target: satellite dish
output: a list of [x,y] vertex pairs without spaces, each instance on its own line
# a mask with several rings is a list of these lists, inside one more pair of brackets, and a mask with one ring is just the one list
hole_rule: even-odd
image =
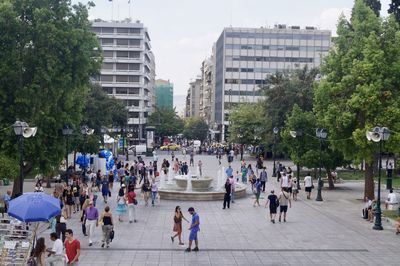
[[290,132],[290,136],[293,136],[291,137],[296,138],[297,134],[297,132],[295,131],[290,131],[289,134]]
[[25,129],[24,127],[23,133],[23,137],[26,138],[32,137],[35,136],[35,135],[37,131],[37,127],[26,127]]

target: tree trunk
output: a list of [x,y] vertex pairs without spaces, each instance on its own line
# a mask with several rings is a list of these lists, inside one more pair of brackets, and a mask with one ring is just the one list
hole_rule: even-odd
[[334,183],[334,181],[332,175],[331,170],[327,168],[325,168],[327,174],[329,187],[328,187],[330,190],[335,188]]
[[51,184],[50,179],[51,181],[51,175],[46,175],[46,188],[51,188]]
[[14,198],[18,196],[19,196],[19,192],[21,191],[20,189],[19,174],[18,176],[14,178],[12,193],[12,198]]
[[76,166],[76,153],[77,153],[75,149],[74,151],[74,158],[73,162],[74,161],[73,163],[74,167],[73,172],[75,172]]
[[373,163],[369,163],[365,162],[365,183],[364,194],[364,198],[367,197],[370,199],[374,199],[374,178],[373,180],[374,173],[373,168]]

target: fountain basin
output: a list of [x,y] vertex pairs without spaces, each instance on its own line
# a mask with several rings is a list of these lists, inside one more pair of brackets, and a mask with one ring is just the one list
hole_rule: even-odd
[[193,177],[191,181],[192,183],[192,190],[195,191],[207,191],[209,190],[211,186],[211,182],[213,181],[213,178],[209,177],[203,177],[205,178],[197,179],[193,179]]
[[[208,201],[223,200],[225,192],[221,191],[216,191],[209,187],[208,191],[194,191],[188,192],[182,188],[179,190],[167,186],[166,188],[160,188],[158,192],[160,196],[160,199],[165,200],[172,200],[195,201]],[[235,199],[243,198],[246,197],[246,185],[240,184],[236,184],[235,195]],[[192,183],[196,179],[192,179]],[[186,182],[187,184],[187,179]]]

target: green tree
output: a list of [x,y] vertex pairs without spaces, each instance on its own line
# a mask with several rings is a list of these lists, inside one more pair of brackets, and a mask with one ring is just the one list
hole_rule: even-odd
[[[400,101],[399,96],[400,70],[400,36],[398,32],[398,25],[392,18],[383,23],[361,0],[356,0],[351,19],[347,21],[343,16],[339,20],[337,32],[338,36],[335,41],[335,47],[326,58],[323,68],[326,78],[321,81],[315,92],[315,109],[319,123],[328,129],[329,135],[333,140],[348,140],[331,142],[332,148],[343,153],[346,159],[360,163],[365,159],[365,195],[372,198],[374,194],[373,172],[374,155],[378,147],[373,143],[368,142],[365,136],[366,131],[377,125],[388,126],[395,131],[399,132],[400,120]],[[390,152],[396,150],[400,141],[399,136],[393,136],[386,146]]]
[[260,138],[265,135],[264,132],[264,126],[266,123],[267,116],[266,118],[263,108],[263,104],[260,102],[256,103],[246,103],[240,104],[238,108],[232,111],[229,118],[230,123],[229,132],[229,142],[243,144],[260,144]]
[[149,117],[149,125],[154,126],[156,129],[155,133],[162,138],[165,136],[171,136],[176,135],[183,132],[184,126],[184,122],[177,114],[176,109],[162,108],[160,109],[156,109]]
[[[25,160],[45,175],[50,175],[58,166],[65,153],[64,140],[60,131],[65,123],[77,129],[83,117],[83,109],[91,77],[97,74],[100,67],[99,53],[100,49],[97,38],[91,31],[87,8],[84,4],[72,5],[69,0],[5,0],[0,3],[0,103],[2,107],[0,111],[0,127],[4,128],[12,124],[16,118],[27,121],[30,126],[38,126],[38,131],[35,137],[25,141]],[[1,132],[2,148],[8,156],[15,157],[17,146],[16,138],[11,131]],[[14,182],[14,192],[19,191],[18,182]]]
[[4,154],[0,153],[0,179],[6,178],[11,179],[17,178],[19,173],[18,171],[18,167],[15,166],[18,165],[18,162],[17,162],[11,158]]
[[379,17],[380,16],[381,4],[379,0],[364,0],[365,4],[372,9],[372,10],[375,14],[375,15]]
[[[308,111],[306,112],[302,111],[299,106],[295,104],[292,111],[288,116],[285,122],[285,127],[281,135],[283,142],[288,149],[290,157],[297,166],[298,172],[301,166],[304,166],[308,168],[314,168],[323,167],[328,175],[328,181],[330,190],[334,188],[334,184],[331,172],[338,167],[342,166],[346,163],[343,158],[343,155],[339,152],[331,149],[329,143],[329,133],[328,136],[328,140],[322,142],[322,151],[320,154],[320,146],[319,139],[315,136],[315,131],[318,127],[317,120],[313,112]],[[294,131],[298,132],[296,139],[291,136],[290,131]]]
[[207,137],[208,133],[208,126],[206,122],[202,119],[198,117],[192,117],[187,119],[186,118],[183,133],[184,137],[188,139],[195,140],[199,140],[203,142]]

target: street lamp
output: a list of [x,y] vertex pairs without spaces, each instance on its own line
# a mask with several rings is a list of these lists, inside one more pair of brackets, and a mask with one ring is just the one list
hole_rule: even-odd
[[319,159],[319,172],[318,183],[317,196],[316,201],[323,201],[321,193],[323,184],[321,173],[322,162],[321,158],[322,152],[322,141],[327,138],[327,132],[325,129],[321,128],[322,129],[318,128],[316,130],[316,136],[319,140],[320,144]]
[[23,177],[24,179],[23,172],[23,153],[24,149],[23,144],[23,139],[35,136],[35,135],[37,131],[37,127],[29,127],[29,125],[25,122],[17,120],[13,125],[14,133],[18,136],[19,146],[20,159],[19,163],[20,167],[20,173],[18,182],[14,182],[13,189],[13,197],[17,197],[23,194]]
[[84,164],[83,169],[83,175],[84,183],[86,180],[86,151],[85,146],[87,142],[87,137],[88,135],[92,135],[94,133],[94,129],[89,128],[87,125],[83,125],[81,128],[81,132],[84,136],[84,144],[83,153],[84,161],[83,159]]
[[378,185],[377,206],[375,212],[376,216],[375,221],[375,223],[373,227],[374,230],[383,230],[381,219],[381,204],[380,197],[381,187],[381,180],[382,158],[382,150],[383,142],[388,140],[390,136],[390,130],[386,127],[374,127],[373,131],[371,132],[366,132],[366,136],[369,141],[379,142],[379,162],[378,181]]
[[[297,156],[298,160],[297,165],[297,189],[299,190],[301,189],[300,184],[300,147],[298,147],[297,150]],[[301,138],[302,136],[303,135],[301,130],[296,130],[298,131],[291,131],[289,132],[290,134],[293,138],[297,138],[297,137]]]
[[273,128],[274,137],[273,154],[273,171],[272,176],[275,177],[276,171],[276,145],[277,135],[279,131],[280,130],[276,127]]
[[69,136],[72,135],[73,131],[73,129],[69,128],[69,126],[68,125],[64,125],[63,130],[62,128],[62,133],[65,137],[66,141],[66,180],[64,181],[68,182],[69,177],[69,173],[68,168],[69,168],[68,157],[69,151],[68,153],[69,143]]

